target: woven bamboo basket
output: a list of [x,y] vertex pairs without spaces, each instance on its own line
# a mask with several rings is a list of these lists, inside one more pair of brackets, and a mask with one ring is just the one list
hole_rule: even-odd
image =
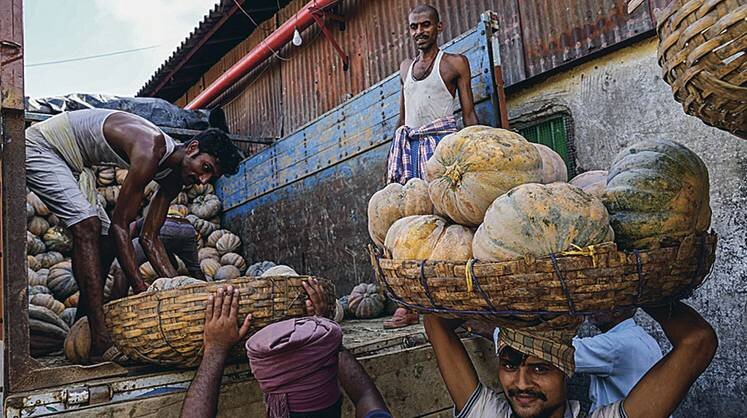
[[664,248],[627,252],[619,251],[614,243],[606,243],[568,252],[535,259],[530,257],[502,262],[483,262],[472,260],[466,263],[439,261],[395,260],[383,258],[371,248],[372,262],[378,279],[391,298],[401,305],[425,313],[433,313],[448,317],[483,320],[511,328],[559,329],[576,327],[585,315],[665,302],[685,298],[705,280],[715,259],[716,235],[711,233],[684,238],[678,245]]
[[662,69],[664,80],[671,86],[676,100],[682,104],[685,112],[699,118],[707,124],[733,133],[747,140],[747,0],[673,0],[657,14],[657,32],[659,36],[658,61]]
[[[158,292],[147,292],[107,303],[104,307],[107,326],[116,347],[133,360],[153,364],[192,367],[199,364],[202,355],[205,308],[208,297],[221,286],[231,285],[240,291],[239,312],[239,322],[248,314],[252,314],[250,334],[269,324],[289,318],[305,316],[307,295],[301,283],[310,276],[279,276],[275,277],[242,277],[226,281],[202,283]],[[326,292],[328,306],[334,306],[334,286],[329,280],[319,279]],[[242,340],[231,353],[231,359],[240,359],[245,357]]]

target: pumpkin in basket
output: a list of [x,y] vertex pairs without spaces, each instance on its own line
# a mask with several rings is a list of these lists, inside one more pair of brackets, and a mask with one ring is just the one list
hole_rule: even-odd
[[253,264],[248,268],[246,272],[247,276],[252,277],[258,277],[262,275],[265,271],[272,267],[276,265],[273,261],[262,261]]
[[220,262],[213,258],[204,258],[200,263],[201,270],[206,277],[213,278],[218,270],[222,266]]
[[605,189],[607,181],[608,172],[604,170],[594,170],[592,171],[588,171],[578,175],[572,179],[569,183],[580,188],[585,192],[600,199],[603,199]]
[[71,262],[67,260],[54,265],[50,268],[47,280],[47,286],[51,291],[57,300],[63,301],[73,294],[78,291],[78,287],[74,277]]
[[286,276],[299,276],[297,272],[292,268],[286,265],[278,265],[271,267],[264,271],[260,276],[261,277]]
[[157,274],[149,261],[140,265],[138,271],[141,277],[146,283],[150,283],[156,279],[158,275]]
[[58,225],[59,226],[50,227],[43,236],[43,240],[46,246],[49,251],[56,251],[65,254],[73,250],[73,238],[69,231],[62,226]]
[[36,216],[46,216],[50,214],[50,212],[48,208],[34,192],[29,192],[27,195],[27,202],[31,204],[34,209]]
[[690,234],[704,233],[710,225],[711,211],[709,204],[709,180],[708,171],[702,160],[693,152],[679,143],[663,139],[637,143],[627,148],[617,155],[609,170],[604,201],[610,214],[610,222],[616,234],[617,242],[622,249],[650,248],[671,240],[678,240]]
[[357,318],[366,319],[378,317],[383,311],[385,303],[385,298],[378,285],[363,283],[354,287],[348,298],[348,308]]
[[189,285],[194,284],[204,283],[205,282],[191,277],[185,276],[177,276],[172,278],[160,278],[156,280],[148,287],[148,291],[161,291],[179,288]]
[[28,255],[27,258],[27,262],[28,268],[34,271],[35,272],[40,269],[41,269],[41,265],[39,261],[37,260],[35,256]]
[[39,263],[42,268],[49,268],[56,264],[61,262],[64,260],[64,256],[60,253],[55,251],[50,251],[35,255],[34,257]]
[[445,219],[435,215],[414,215],[397,220],[388,231],[385,241],[385,247],[394,259],[410,259],[423,260],[428,259],[450,261],[466,261],[472,258],[472,245],[473,231],[461,225],[448,225]]
[[128,174],[128,169],[119,168],[115,168],[115,180],[117,184],[122,185],[123,185]]
[[65,308],[77,307],[79,302],[80,295],[79,291],[73,294],[67,298],[65,299],[63,304]]
[[234,279],[240,277],[241,273],[240,273],[239,269],[232,265],[222,265],[217,271],[213,277],[214,281],[229,280]]
[[429,182],[429,194],[437,213],[446,215],[455,222],[467,226],[476,226],[482,223],[485,212],[492,202],[499,196],[515,186],[526,183],[542,181],[542,159],[537,149],[520,135],[507,130],[482,126],[470,126],[456,133],[444,137],[425,166],[426,177]]
[[46,277],[39,276],[36,272],[30,268],[28,268],[27,271],[27,275],[28,285],[31,286],[46,286]]
[[367,211],[368,219],[368,230],[372,239],[379,247],[383,247],[387,231],[395,221],[404,217],[414,215],[424,215],[433,213],[433,205],[428,194],[428,184],[420,178],[412,178],[404,186],[398,183],[391,183],[383,189],[378,191],[370,198]]
[[222,204],[216,195],[212,194],[207,194],[198,196],[193,200],[189,208],[192,213],[203,219],[209,219],[214,217],[219,214],[222,208]]
[[90,329],[87,317],[83,317],[76,322],[70,327],[70,331],[64,341],[64,353],[67,360],[75,364],[84,364],[88,362],[91,352],[91,338]]
[[554,183],[546,185],[532,183],[518,186],[495,200],[486,213],[485,220],[475,234],[473,241],[473,252],[476,259],[486,261],[503,261],[523,257],[527,255],[539,257],[572,249],[574,245],[582,247],[611,241],[614,236],[607,211],[600,200],[567,183]]
[[43,236],[44,234],[50,227],[49,223],[45,218],[37,216],[33,216],[27,224],[27,229],[33,234],[37,236]]
[[28,255],[36,255],[43,252],[46,248],[44,242],[33,234],[27,230],[27,239],[26,243],[27,245],[26,250]]
[[52,311],[56,314],[61,315],[65,308],[65,305],[61,302],[55,299],[52,295],[48,294],[35,294],[29,298],[29,302],[35,305],[44,307]]
[[31,354],[37,356],[51,353],[62,349],[66,337],[69,331],[69,326],[55,313],[46,307],[30,304],[28,308],[29,342]]
[[97,185],[102,186],[109,186],[114,183],[116,176],[116,171],[114,167],[104,167],[99,170],[97,174],[97,180],[96,178]]
[[215,247],[218,252],[221,256],[229,253],[234,252],[240,248],[241,242],[238,236],[232,233],[228,233],[221,236],[216,242]]
[[233,265],[238,268],[240,272],[244,272],[246,269],[246,262],[242,256],[232,252],[230,252],[223,255],[220,260],[220,264],[225,265]]
[[568,182],[568,176],[566,164],[560,155],[552,149],[542,144],[536,143],[532,143],[539,153],[542,160],[542,176],[541,183],[546,184],[557,182]]
[[198,250],[198,259],[200,262],[206,259],[213,259],[219,263],[221,257],[216,249],[212,247],[205,247]]

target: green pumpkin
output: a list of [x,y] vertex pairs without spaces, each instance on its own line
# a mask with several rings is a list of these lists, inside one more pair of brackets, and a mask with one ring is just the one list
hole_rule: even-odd
[[71,253],[73,245],[73,240],[72,236],[68,230],[61,226],[57,225],[48,229],[43,237],[44,243],[49,251],[57,251],[64,254]]
[[35,255],[34,257],[39,263],[41,268],[45,268],[47,269],[58,263],[62,262],[64,260],[64,256],[60,253],[55,251],[49,251],[39,254]]
[[73,274],[72,266],[70,261],[64,261],[51,267],[49,273],[47,280],[47,285],[57,300],[63,301],[79,290]]
[[608,212],[600,200],[567,183],[557,182],[545,185],[535,183],[520,185],[495,200],[486,212],[484,223],[480,226],[474,236],[472,246],[474,258],[484,261],[504,261],[523,257],[527,255],[539,257],[568,250],[574,245],[581,247],[612,241],[614,236],[609,224]]
[[44,252],[46,248],[44,242],[33,234],[27,230],[27,239],[26,243],[27,245],[26,250],[28,255],[36,255]]
[[610,215],[610,222],[615,232],[618,245],[625,249],[657,247],[663,243],[677,241],[688,235],[704,233],[710,227],[711,211],[709,203],[709,179],[707,167],[696,154],[684,146],[674,141],[660,139],[637,143],[627,148],[617,155],[610,168],[606,184],[604,200]]
[[383,311],[385,303],[385,298],[378,285],[363,283],[354,287],[348,298],[348,308],[357,318],[364,319],[374,318],[380,316]]

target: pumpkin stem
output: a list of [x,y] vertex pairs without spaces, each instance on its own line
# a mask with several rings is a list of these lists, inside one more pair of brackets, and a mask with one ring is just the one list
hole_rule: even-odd
[[459,184],[462,178],[462,172],[458,166],[458,163],[455,163],[451,165],[446,167],[446,172],[445,170],[444,176],[449,178],[453,184]]

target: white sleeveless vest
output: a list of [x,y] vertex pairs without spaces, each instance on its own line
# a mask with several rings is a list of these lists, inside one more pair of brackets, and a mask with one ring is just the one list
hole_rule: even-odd
[[440,67],[443,51],[439,50],[430,74],[423,80],[417,81],[413,78],[412,73],[414,62],[410,65],[404,84],[405,125],[411,128],[416,129],[437,119],[453,115],[455,107],[455,98],[449,91],[440,75]]

